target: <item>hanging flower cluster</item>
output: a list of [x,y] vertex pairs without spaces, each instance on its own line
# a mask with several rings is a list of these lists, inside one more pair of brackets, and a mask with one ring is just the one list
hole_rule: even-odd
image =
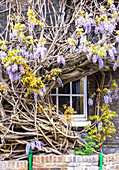
[[41,146],[45,145],[40,141],[39,142],[36,138],[36,140],[32,140],[31,143],[27,143],[26,148],[26,155],[30,154],[29,153],[30,147],[33,151],[35,148],[35,147],[39,150],[41,150]]
[[88,100],[88,105],[91,106],[93,105],[93,101],[90,97]]
[[7,57],[3,58],[5,57],[2,58],[2,62],[4,65],[4,69],[5,67],[11,81],[12,82],[16,80],[20,80],[20,75],[26,74],[25,73],[25,69],[23,68],[27,66],[27,60],[25,59],[20,55],[19,56],[20,51],[18,50],[12,50],[14,51],[9,50],[8,53],[8,55],[3,55]]
[[103,91],[105,93],[104,98],[105,105],[106,104],[112,103],[113,98],[114,99],[118,99],[119,95],[118,97],[118,90],[119,92],[118,86],[114,80],[113,81],[111,87],[111,89],[110,89],[105,88]]
[[47,50],[44,46],[41,46],[40,42],[38,45],[37,43],[37,48],[32,49],[34,50],[34,59],[35,59],[39,58],[40,55],[42,60],[43,59]]
[[[99,69],[103,68],[104,64],[104,60],[108,58],[109,59],[111,59],[111,61],[115,61],[117,57],[117,51],[115,47],[111,45],[107,45],[106,47],[106,45],[102,47],[100,45],[94,46],[96,45],[89,43],[91,42],[86,41],[85,43],[86,47],[85,47],[88,53],[87,57],[90,61],[92,58],[93,63],[96,64],[98,60],[99,64]],[[117,67],[115,67],[119,65],[115,62],[113,67],[114,71],[115,71]]]
[[63,65],[64,67],[66,63],[65,62],[65,58],[62,56],[58,56],[57,60],[58,64],[62,63]]
[[[112,103],[113,98],[114,99],[118,99],[119,98],[118,94],[119,90],[118,85],[115,80],[113,80],[111,85],[110,88],[111,89],[104,88],[102,92],[100,89],[97,89],[98,92],[102,93],[102,95],[104,98],[104,102],[106,105]],[[92,97],[88,99],[88,105],[91,106],[93,105],[93,99],[92,99],[95,95],[95,93],[91,96]]]

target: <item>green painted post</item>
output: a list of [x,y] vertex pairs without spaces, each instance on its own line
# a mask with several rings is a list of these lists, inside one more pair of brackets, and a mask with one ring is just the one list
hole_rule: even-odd
[[33,152],[30,146],[29,153],[29,170],[32,170],[32,162]]
[[103,153],[99,153],[99,170],[104,170],[102,169],[103,163]]

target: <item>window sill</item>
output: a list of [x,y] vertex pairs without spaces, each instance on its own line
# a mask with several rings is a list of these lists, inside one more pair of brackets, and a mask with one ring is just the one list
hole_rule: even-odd
[[85,121],[87,120],[83,121],[79,120],[80,121],[72,121],[71,124],[72,122],[72,127],[84,127],[89,124],[90,125],[91,125],[91,121]]

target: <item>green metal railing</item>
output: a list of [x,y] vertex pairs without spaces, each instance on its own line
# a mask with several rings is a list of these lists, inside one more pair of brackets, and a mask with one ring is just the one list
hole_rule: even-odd
[[32,164],[33,152],[34,152],[31,148],[30,146],[29,153],[29,169],[27,170],[32,170]]
[[99,153],[99,170],[103,170],[102,165],[103,167],[103,153]]

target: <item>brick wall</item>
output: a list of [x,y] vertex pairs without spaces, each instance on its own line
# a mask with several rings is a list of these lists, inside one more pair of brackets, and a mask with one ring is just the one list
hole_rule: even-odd
[[[54,155],[34,155],[33,158],[33,170],[97,170],[99,169],[98,164],[98,155],[85,156],[81,156],[77,155],[78,156],[72,155],[62,155],[58,156]],[[17,161],[14,160],[10,161],[0,161],[0,170],[28,170],[28,162],[27,160],[23,161]],[[119,170],[119,153],[115,154],[104,155],[104,159],[103,170]]]

